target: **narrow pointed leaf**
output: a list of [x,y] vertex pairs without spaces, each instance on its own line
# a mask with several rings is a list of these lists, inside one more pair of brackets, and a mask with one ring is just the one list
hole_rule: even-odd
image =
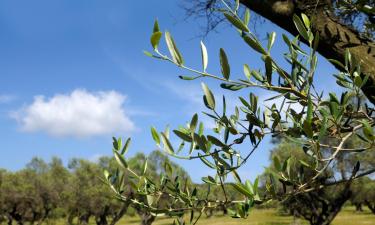
[[202,41],[200,42],[201,46],[201,51],[202,61],[203,71],[205,72],[207,68],[208,64],[208,56],[207,49],[203,42]]
[[231,13],[224,12],[224,15],[229,22],[234,26],[240,30],[245,32],[249,32],[249,29],[247,27],[242,21],[235,17],[230,14]]
[[210,109],[215,109],[215,99],[213,94],[206,84],[202,83],[202,88],[203,88],[206,106]]
[[221,71],[223,75],[223,77],[227,80],[229,79],[230,75],[230,67],[228,61],[227,56],[224,50],[225,49],[220,48],[220,59]]
[[159,145],[160,145],[160,138],[158,133],[154,127],[151,127],[151,132],[153,140]]

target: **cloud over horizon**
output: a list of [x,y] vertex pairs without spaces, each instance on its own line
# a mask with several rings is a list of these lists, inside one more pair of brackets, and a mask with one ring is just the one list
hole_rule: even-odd
[[124,132],[128,133],[134,131],[135,127],[134,123],[125,112],[123,106],[127,96],[115,91],[110,91],[90,92],[84,89],[77,89],[67,94],[57,94],[49,99],[42,95],[34,97],[34,101],[30,104],[15,112],[11,113],[11,117],[15,118],[18,122],[22,131],[27,132],[44,132],[53,136],[88,137],[109,134],[116,132]]

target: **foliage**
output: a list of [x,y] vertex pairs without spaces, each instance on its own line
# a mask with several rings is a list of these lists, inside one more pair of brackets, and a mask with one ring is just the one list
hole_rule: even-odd
[[[93,221],[98,225],[114,225],[128,212],[129,204],[125,202],[120,201],[114,197],[111,190],[101,179],[100,175],[104,169],[115,173],[117,169],[116,163],[114,158],[106,157],[100,157],[98,162],[94,162],[82,159],[72,159],[67,169],[59,158],[54,158],[48,163],[39,158],[34,158],[27,164],[26,168],[15,172],[0,170],[0,223],[16,223],[20,225],[27,223],[52,223],[57,220],[63,218],[67,224],[87,224]],[[150,161],[148,164],[150,171],[147,176],[158,177],[160,173],[164,173],[163,162],[170,162],[171,168],[176,171],[182,177],[190,182],[190,177],[183,169],[174,163],[166,156],[157,151],[153,151],[149,157]],[[141,169],[142,162],[146,159],[145,155],[140,153],[129,159],[129,164],[138,171]],[[148,211],[137,210],[138,215],[141,217],[142,221],[146,221]],[[133,194],[132,188],[129,186],[127,194]]]
[[[252,91],[246,96],[239,96],[242,105],[236,106],[232,115],[227,112],[225,95],[222,99],[222,109],[219,109],[217,97],[206,84],[202,83],[203,101],[208,111],[203,113],[215,122],[214,133],[205,134],[203,122],[199,122],[197,113],[193,116],[190,123],[173,131],[176,137],[182,141],[176,149],[168,128],[162,132],[157,132],[155,128],[151,129],[152,135],[158,147],[174,158],[190,160],[197,159],[216,172],[216,176],[203,177],[202,181],[208,185],[220,187],[224,200],[210,197],[210,187],[205,196],[200,195],[196,187],[186,182],[184,186],[181,179],[172,176],[173,172],[166,167],[166,171],[158,181],[146,175],[147,163],[143,163],[143,170],[136,173],[126,158],[127,146],[123,144],[121,139],[114,139],[113,147],[114,154],[121,169],[129,173],[129,182],[139,195],[148,199],[146,203],[137,199],[122,195],[123,187],[117,182],[126,178],[125,172],[121,176],[105,172],[106,180],[118,197],[126,201],[131,201],[133,206],[141,207],[155,215],[168,215],[181,217],[183,212],[190,212],[190,223],[196,223],[204,211],[224,205],[235,205],[232,216],[246,218],[251,208],[256,204],[272,199],[282,199],[288,196],[294,196],[339,183],[349,183],[355,179],[375,172],[373,165],[363,172],[360,161],[355,162],[348,175],[339,180],[335,180],[335,173],[331,172],[343,153],[372,152],[375,140],[373,108],[363,98],[362,87],[366,84],[368,77],[361,77],[360,59],[354,58],[348,49],[345,55],[345,65],[333,59],[330,61],[345,71],[335,75],[337,82],[345,91],[338,96],[333,92],[326,95],[318,90],[315,80],[315,73],[317,66],[317,48],[320,34],[312,32],[310,19],[305,15],[294,15],[293,20],[300,35],[291,39],[286,35],[281,35],[289,51],[283,55],[290,66],[290,72],[280,66],[270,53],[276,38],[276,33],[269,33],[266,48],[248,28],[250,14],[247,10],[242,19],[238,14],[239,0],[231,7],[223,1],[225,8],[219,10],[230,23],[234,26],[245,43],[260,56],[264,63],[264,69],[251,69],[250,65],[244,64],[244,78],[235,79],[231,78],[230,59],[223,48],[219,50],[221,75],[216,75],[208,72],[208,52],[203,42],[201,44],[202,70],[195,69],[186,65],[182,54],[172,36],[169,32],[162,33],[156,20],[150,42],[155,52],[144,52],[148,56],[171,63],[191,73],[191,76],[179,76],[184,80],[193,80],[201,78],[209,78],[220,81],[223,89],[234,91],[258,88],[264,89],[275,95],[265,101],[273,103],[271,107],[263,106],[258,102],[258,97]],[[279,136],[297,144],[303,149],[304,160],[299,161],[300,167],[308,169],[309,173],[306,177],[306,171],[291,172],[291,160],[274,158],[274,169],[272,175],[266,184],[267,196],[263,199],[258,190],[258,178],[253,182],[242,180],[236,171],[245,164],[267,135]],[[229,199],[226,190],[229,185],[236,189],[241,194],[241,198],[234,200]],[[350,148],[345,147],[347,142],[354,137],[361,139],[361,144]],[[164,35],[169,55],[162,52],[160,46],[160,39]],[[288,187],[288,192],[281,194],[277,192],[277,182]],[[158,205],[161,196],[166,196],[169,204],[162,208]],[[244,154],[237,149],[243,144],[251,149]],[[299,43],[303,38],[308,44],[307,52]],[[234,178],[235,183],[227,182],[230,175]],[[282,105],[275,104],[275,99],[282,100]],[[180,218],[175,221],[184,224]]]

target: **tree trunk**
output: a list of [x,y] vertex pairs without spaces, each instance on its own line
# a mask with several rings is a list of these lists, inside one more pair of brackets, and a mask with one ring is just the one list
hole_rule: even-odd
[[83,215],[79,216],[79,224],[82,225],[88,225],[90,216],[90,214],[81,214]]
[[130,204],[130,202],[124,202],[123,206],[122,204],[121,210],[117,213],[116,214],[112,219],[110,223],[110,225],[114,225],[124,216],[127,211],[128,208]]
[[293,0],[240,0],[243,5],[294,35],[298,34],[293,22],[293,13],[298,15],[304,13],[312,18],[312,30],[319,33],[320,39],[317,51],[323,56],[328,59],[334,59],[339,61],[344,64],[345,54],[345,49],[349,49],[354,59],[361,60],[362,77],[369,75],[368,81],[362,89],[369,101],[375,104],[375,45],[374,41],[361,36],[359,32],[352,28],[339,22],[339,20],[333,15],[333,11],[330,6],[331,0],[325,0],[320,1],[312,0],[301,0],[297,1]]
[[147,212],[143,212],[140,216],[141,216],[141,225],[150,225],[154,222],[155,218],[156,217]]
[[108,223],[106,216],[106,214],[101,214],[103,215],[99,215],[95,217],[96,224],[99,225],[107,225]]
[[356,203],[355,205],[357,213],[358,212],[362,212],[363,211],[362,204],[360,203]]
[[370,202],[366,200],[365,199],[365,203],[369,209],[370,209],[373,214],[375,214],[375,203],[371,204],[371,202]]

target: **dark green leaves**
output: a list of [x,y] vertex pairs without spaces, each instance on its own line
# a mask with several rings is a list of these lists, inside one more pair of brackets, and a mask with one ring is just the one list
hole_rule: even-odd
[[123,169],[127,169],[128,167],[128,165],[126,161],[122,155],[116,151],[114,151],[114,155],[117,162]]
[[229,22],[237,28],[244,32],[249,32],[249,30],[245,24],[239,19],[238,18],[231,15],[230,13],[224,12],[224,15]]
[[164,148],[169,154],[174,155],[174,150],[169,140],[165,134],[163,133],[161,133],[161,139],[164,145]]
[[309,41],[309,36],[307,31],[305,27],[303,22],[302,21],[297,15],[293,15],[293,21],[299,33],[305,40]]
[[185,141],[190,142],[192,141],[192,139],[190,135],[178,130],[173,130],[173,131],[175,134],[177,136],[181,139]]
[[191,133],[194,133],[196,129],[198,121],[198,114],[197,116],[196,112],[192,118],[191,122],[190,123],[190,129]]
[[272,65],[272,61],[271,57],[267,55],[265,58],[265,65],[266,73],[267,81],[270,85],[272,81],[272,74],[273,70]]
[[158,133],[154,127],[151,127],[151,132],[153,140],[158,144],[156,145],[160,145],[160,138]]
[[245,85],[230,84],[226,83],[222,83],[220,86],[224,89],[227,89],[232,91],[236,91],[246,87]]
[[202,88],[204,92],[204,102],[207,108],[211,109],[212,110],[216,109],[215,108],[215,99],[213,94],[206,84],[202,83]]
[[202,181],[208,184],[215,185],[217,184],[216,180],[212,177],[210,176],[206,176],[208,177],[202,177]]
[[253,49],[262,54],[267,54],[266,50],[262,47],[260,43],[255,37],[251,37],[247,35],[243,35],[243,38],[246,43]]
[[225,53],[224,49],[220,48],[220,59],[221,71],[223,75],[223,77],[227,80],[229,80],[230,74],[230,68],[227,57],[226,53]]

